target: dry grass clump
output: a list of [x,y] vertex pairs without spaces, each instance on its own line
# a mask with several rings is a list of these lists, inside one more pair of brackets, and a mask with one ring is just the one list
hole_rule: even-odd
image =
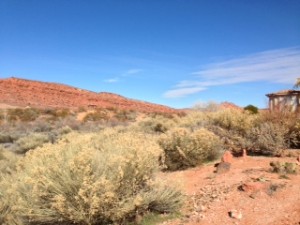
[[22,154],[28,151],[29,150],[34,149],[41,146],[45,143],[50,141],[49,137],[47,134],[39,133],[32,133],[28,135],[20,138],[16,141],[17,146],[15,150],[16,153],[18,153]]
[[203,162],[216,159],[222,149],[222,143],[219,137],[213,133],[203,128],[195,131],[190,131],[184,128],[175,128],[162,135],[159,140],[159,144],[163,149],[165,153],[165,163],[168,170],[174,170],[185,169],[189,167],[194,167],[203,163]]
[[[158,161],[162,151],[155,141],[151,141],[149,137],[139,133],[118,131],[117,129],[108,129],[98,134],[86,134],[70,133],[55,145],[47,144],[41,148],[28,152],[19,164],[16,173],[12,175],[11,180],[7,179],[0,184],[0,202],[5,202],[8,209],[2,216],[2,221],[12,218],[19,219],[25,224],[73,224],[82,225],[127,224],[139,214],[147,211],[168,212],[177,210],[181,203],[182,199],[180,192],[168,186],[162,186],[154,180],[154,174],[159,168]],[[2,210],[0,204],[0,214],[5,208],[2,204]],[[5,191],[1,189],[5,186]]]

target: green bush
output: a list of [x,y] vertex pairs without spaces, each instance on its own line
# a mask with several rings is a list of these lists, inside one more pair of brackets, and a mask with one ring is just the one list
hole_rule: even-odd
[[34,149],[41,146],[45,143],[50,141],[48,135],[41,133],[33,133],[26,136],[19,138],[16,142],[17,145],[17,149],[15,149],[15,152],[20,153],[24,153],[28,151],[29,150]]
[[257,107],[250,104],[251,105],[249,105],[245,107],[244,106],[244,110],[251,112],[249,113],[257,114],[258,112],[258,108]]
[[170,212],[177,210],[182,201],[182,195],[176,189],[166,186],[161,186],[160,182],[155,182],[154,177],[155,172],[159,170],[158,160],[162,151],[154,140],[142,134],[133,132],[124,132],[108,129],[98,134],[83,134],[71,133],[55,145],[47,144],[37,150],[28,152],[20,162],[16,172],[11,178],[11,184],[8,179],[0,185],[0,202],[6,202],[10,201],[8,205],[10,210],[2,217],[3,222],[9,218],[21,219],[24,224],[45,224],[49,225],[60,224],[90,225],[121,224],[128,224],[138,213],[142,214],[147,211]]
[[158,142],[163,149],[165,153],[165,163],[167,167],[167,170],[174,170],[185,169],[189,167],[194,167],[203,163],[203,162],[213,160],[217,158],[222,148],[222,143],[220,139],[214,134],[206,129],[202,128],[193,132],[183,128],[176,128],[169,131],[161,136]]

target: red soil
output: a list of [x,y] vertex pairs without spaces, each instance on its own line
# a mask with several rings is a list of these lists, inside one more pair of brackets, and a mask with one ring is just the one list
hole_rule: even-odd
[[[188,200],[183,211],[183,218],[169,221],[162,223],[162,225],[248,225],[300,225],[300,175],[287,175],[289,178],[279,177],[279,174],[270,172],[270,162],[275,161],[296,162],[296,158],[284,158],[252,157],[248,156],[247,158],[234,158],[229,172],[222,174],[213,173],[215,169],[213,164],[182,171],[162,174],[163,178],[167,182],[182,186],[184,193],[186,193]],[[241,215],[241,219],[229,217],[230,211],[234,211]],[[248,189],[242,188],[244,184],[248,185]]]
[[9,78],[7,79],[0,79],[0,104],[13,106],[24,107],[28,106],[42,108],[69,108],[73,109],[81,107],[90,108],[114,108],[139,111],[140,112],[149,112],[170,113],[179,112],[176,110],[165,106],[129,99],[116,94],[102,92],[98,93],[85,90],[61,84],[35,81],[15,78]]

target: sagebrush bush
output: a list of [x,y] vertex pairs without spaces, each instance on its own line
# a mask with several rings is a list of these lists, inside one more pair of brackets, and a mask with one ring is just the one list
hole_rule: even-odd
[[172,118],[168,118],[158,115],[154,117],[148,117],[138,123],[138,130],[148,133],[164,133],[174,126],[176,126],[176,121]]
[[137,113],[135,111],[131,110],[117,110],[116,112],[115,110],[114,118],[118,120],[119,121],[125,122],[128,121],[135,121],[136,117],[137,117]]
[[216,159],[222,149],[222,143],[219,137],[218,137],[213,133],[203,128],[200,129],[193,132],[187,129],[183,128],[174,128],[161,136],[158,142],[164,151],[165,153],[165,163],[168,170],[174,170],[185,169],[189,167],[194,167],[203,163],[203,162]]
[[10,121],[17,121],[17,120],[25,122],[32,121],[33,121],[38,118],[40,114],[40,110],[33,108],[26,108],[24,109],[20,108],[16,108],[14,109],[8,109],[7,112],[7,119]]
[[288,147],[286,140],[286,135],[288,131],[287,128],[281,125],[274,123],[266,122],[261,124],[257,127],[253,128],[249,134],[249,139],[252,140],[252,149],[257,151],[263,154],[275,155],[278,150],[281,150],[287,147]]
[[159,168],[158,160],[162,153],[157,143],[141,133],[119,131],[108,129],[98,134],[81,134],[73,133],[69,134],[58,143],[53,145],[47,144],[41,148],[28,152],[18,165],[17,171],[12,177],[13,183],[5,182],[0,188],[5,187],[4,195],[0,196],[0,200],[14,199],[9,204],[10,209],[3,220],[13,215],[14,218],[21,219],[24,224],[72,224],[83,225],[126,224],[138,214],[147,211],[167,212],[177,210],[181,203],[182,197],[179,191],[167,186],[161,187],[154,179],[154,174]]
[[285,108],[280,111],[276,110],[277,111],[267,111],[263,112],[260,118],[260,123],[264,123],[265,122],[275,124],[282,127],[282,128],[286,130],[286,136],[285,134],[286,141],[289,147],[296,148],[300,147],[300,119],[299,114],[295,113],[287,107],[288,108]]
[[244,135],[257,124],[257,115],[252,114],[247,111],[243,111],[238,109],[226,109],[215,112],[209,114],[209,118],[213,125],[215,125],[225,129],[228,130],[234,131],[239,133],[242,135]]
[[183,117],[178,120],[178,126],[183,127],[189,128],[193,130],[199,128],[207,126],[208,123],[209,125],[209,120],[208,113],[203,112],[198,110],[192,110]]
[[3,175],[7,174],[11,174],[15,171],[17,162],[20,158],[21,157],[12,152],[4,149],[1,145],[0,147],[0,182],[1,180]]
[[4,121],[5,117],[4,112],[3,110],[0,110],[0,124]]
[[84,122],[91,121],[107,121],[110,117],[107,111],[105,110],[99,110],[101,109],[91,112],[87,113],[83,119]]
[[6,132],[0,132],[0,143],[11,143],[15,140],[14,139],[11,134],[10,134]]
[[286,162],[273,161],[269,163],[272,168],[272,172],[283,174],[297,174],[299,170],[298,165],[296,163]]
[[47,134],[39,133],[32,133],[28,135],[20,138],[16,141],[17,147],[15,150],[15,152],[20,153],[24,153],[28,151],[29,150],[34,149],[38,147],[43,145],[45,143],[50,141],[49,137]]

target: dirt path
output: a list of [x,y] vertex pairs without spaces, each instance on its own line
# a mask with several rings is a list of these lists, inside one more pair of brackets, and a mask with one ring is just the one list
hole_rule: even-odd
[[[182,186],[183,190],[187,194],[188,202],[183,212],[185,218],[164,222],[164,225],[230,225],[300,225],[300,175],[288,175],[288,179],[280,176],[275,173],[271,173],[269,165],[271,161],[275,161],[296,162],[295,158],[284,158],[252,157],[245,158],[235,158],[232,164],[229,172],[222,174],[213,173],[215,169],[213,164],[200,167],[188,170],[163,174],[163,178],[168,182],[175,183]],[[242,184],[249,184],[250,188],[247,192],[240,189]],[[229,211],[234,211],[240,219],[229,217]],[[262,187],[261,189],[257,189],[251,190],[251,185]]]

